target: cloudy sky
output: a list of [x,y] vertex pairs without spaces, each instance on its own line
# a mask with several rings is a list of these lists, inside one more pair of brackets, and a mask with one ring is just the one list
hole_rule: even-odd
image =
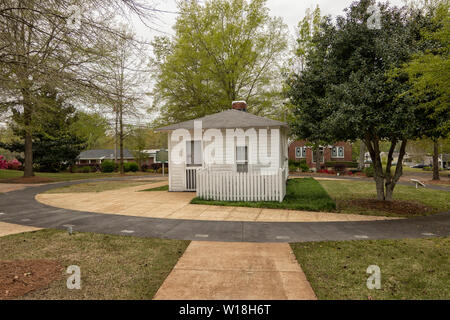
[[[293,36],[295,28],[300,20],[303,18],[306,9],[310,8],[314,8],[319,5],[322,15],[330,15],[335,16],[343,14],[343,9],[349,6],[354,0],[268,0],[267,5],[271,12],[271,15],[281,17],[288,26],[291,33]],[[162,33],[150,30],[138,22],[136,22],[135,26],[139,35],[147,39],[151,39],[156,35],[160,35],[164,33],[173,34],[172,26],[176,19],[177,14],[167,13],[161,13],[155,23],[154,27],[162,31]],[[177,8],[175,0],[154,0],[158,9],[171,12],[176,12]],[[392,5],[401,6],[405,0],[391,0],[388,2]],[[385,3],[386,1],[378,1]]]

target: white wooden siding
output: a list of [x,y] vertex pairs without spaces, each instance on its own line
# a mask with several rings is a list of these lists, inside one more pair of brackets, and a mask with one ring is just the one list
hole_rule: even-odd
[[197,169],[197,196],[203,199],[226,201],[277,201],[282,202],[286,193],[286,188],[285,169],[280,168],[269,175],[256,171],[247,173],[227,171],[213,171],[209,169]]

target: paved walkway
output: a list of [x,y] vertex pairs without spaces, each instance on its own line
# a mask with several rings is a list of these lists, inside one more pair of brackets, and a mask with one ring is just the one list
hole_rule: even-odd
[[[113,214],[102,214],[85,211],[80,211],[57,208],[40,203],[35,200],[36,195],[50,189],[75,184],[96,181],[105,181],[105,179],[94,179],[90,180],[63,182],[0,194],[0,222],[4,222],[44,228],[66,229],[68,225],[72,225],[74,231],[129,235],[145,237],[192,240],[213,241],[248,242],[290,242],[340,240],[379,239],[422,238],[441,236],[445,237],[450,235],[450,212],[408,219],[373,221],[304,222],[281,222],[215,221],[138,217]],[[114,178],[109,180],[118,180],[131,179],[126,177],[121,179]]]
[[20,233],[34,231],[42,229],[29,226],[25,226],[23,225],[0,222],[0,237],[8,235]]
[[154,298],[159,300],[290,300],[317,299],[301,268],[297,262],[288,243],[255,243],[203,242],[193,241],[189,246],[172,271],[159,289]]
[[141,190],[167,185],[167,182],[158,182],[150,184],[95,193],[69,193],[37,194],[36,199],[40,202],[50,206],[74,210],[143,217],[171,219],[178,219],[212,221],[241,221],[264,222],[294,222],[371,221],[400,219],[390,217],[324,212],[318,212],[291,210],[220,206],[190,204],[191,199],[197,196],[192,192],[175,192],[161,191],[141,192]]

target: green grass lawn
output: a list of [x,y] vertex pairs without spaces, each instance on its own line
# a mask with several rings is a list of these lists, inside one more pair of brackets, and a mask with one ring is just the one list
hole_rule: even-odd
[[[55,182],[66,181],[84,179],[91,179],[111,177],[118,177],[121,175],[118,173],[72,173],[68,172],[54,173],[36,172],[35,175],[39,177],[49,178],[55,181]],[[0,169],[0,183],[2,179],[10,179],[19,178],[23,176],[23,171],[13,170],[6,170]],[[143,172],[129,172],[124,175],[130,176],[149,175],[151,173]]]
[[[449,256],[450,238],[437,238],[435,239],[374,240],[333,242],[319,242],[297,243],[291,244],[294,253],[313,289],[319,299],[450,299],[450,271]],[[371,276],[365,272],[370,264],[380,266],[381,274],[381,289],[368,289],[366,285],[367,278]]]
[[[67,232],[54,230],[41,230],[39,231],[0,237],[0,260],[31,259],[47,259],[58,260],[64,268],[60,280],[53,281],[48,287],[31,292],[20,298],[31,299],[151,299],[186,249],[190,241],[166,240],[75,232],[71,237]],[[81,270],[81,290],[69,290],[66,286],[68,275],[64,272],[69,265],[78,265]]]
[[124,181],[105,181],[84,183],[57,188],[49,190],[43,193],[73,193],[100,192],[119,189],[124,188],[138,186],[158,182],[163,180],[126,180]]
[[325,211],[331,211],[335,209],[335,203],[328,194],[318,182],[312,178],[304,178],[300,179],[291,179],[287,181],[286,195],[282,203],[273,201],[259,202],[227,201],[204,200],[197,197],[192,200],[191,203],[196,204],[202,204],[228,206],[254,207],[261,208],[293,209],[294,210]]
[[167,185],[162,186],[153,188],[146,189],[144,190],[140,190],[143,191],[167,191],[169,190],[169,186]]
[[[344,213],[353,213],[374,215],[403,216],[398,214],[385,212],[347,204],[345,200],[356,199],[376,199],[376,192],[375,183],[369,182],[351,181],[321,180],[320,183],[332,198],[336,201],[338,210]],[[401,200],[424,205],[431,208],[431,211],[423,212],[423,215],[446,211],[450,211],[450,192],[423,188],[417,189],[411,186],[396,185],[394,192],[394,200]]]

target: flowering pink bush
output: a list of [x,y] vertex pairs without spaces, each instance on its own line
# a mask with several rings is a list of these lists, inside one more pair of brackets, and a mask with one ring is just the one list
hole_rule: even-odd
[[7,162],[4,158],[4,156],[0,155],[0,169],[7,169]]
[[7,164],[8,169],[13,170],[19,170],[20,166],[21,168],[22,163],[16,159],[12,159],[14,160],[9,161]]
[[22,163],[16,159],[15,159],[8,161],[7,162],[4,156],[0,155],[0,169],[4,169],[17,170],[21,168]]

